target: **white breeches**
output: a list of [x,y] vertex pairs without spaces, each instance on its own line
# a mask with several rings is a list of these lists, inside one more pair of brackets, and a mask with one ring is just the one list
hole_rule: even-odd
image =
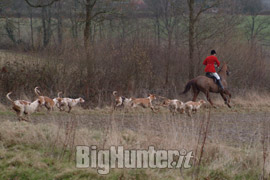
[[214,75],[216,79],[219,80],[220,80],[220,76],[216,73],[212,73],[213,75],[213,77]]

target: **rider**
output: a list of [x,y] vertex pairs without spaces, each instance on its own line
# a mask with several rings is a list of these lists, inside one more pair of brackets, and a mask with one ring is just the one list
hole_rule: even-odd
[[221,82],[220,76],[218,74],[215,69],[215,64],[216,64],[218,68],[220,65],[220,63],[216,56],[216,52],[215,50],[211,50],[211,56],[209,56],[203,61],[203,65],[206,65],[205,71],[206,73],[210,73],[212,75],[217,79],[217,83],[219,87],[223,90],[224,90],[224,88]]

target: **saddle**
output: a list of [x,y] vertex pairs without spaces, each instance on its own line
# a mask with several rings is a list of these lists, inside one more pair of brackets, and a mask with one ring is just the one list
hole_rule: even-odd
[[213,79],[214,83],[217,84],[217,80],[215,76],[213,76],[213,74],[209,72],[207,72],[206,75],[206,77]]

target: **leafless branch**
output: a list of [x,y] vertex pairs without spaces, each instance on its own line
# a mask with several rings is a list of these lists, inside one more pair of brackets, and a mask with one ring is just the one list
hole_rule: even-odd
[[195,21],[197,21],[198,17],[204,12],[208,10],[213,8],[214,7],[218,5],[219,1],[220,0],[216,0],[213,4],[207,7],[205,7],[206,5],[206,1],[203,2],[203,4],[200,9],[195,18]]
[[93,18],[97,17],[99,15],[107,13],[107,11],[98,11],[100,12],[96,12],[92,17]]
[[26,3],[30,6],[36,8],[40,8],[50,6],[54,3],[58,1],[61,1],[59,0],[52,0],[46,4],[34,4],[28,0],[25,0]]

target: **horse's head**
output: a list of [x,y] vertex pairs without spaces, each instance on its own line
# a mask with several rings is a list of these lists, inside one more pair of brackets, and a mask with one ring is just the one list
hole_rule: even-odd
[[232,73],[231,72],[227,63],[225,61],[225,63],[227,67],[226,72],[227,76],[228,76]]

